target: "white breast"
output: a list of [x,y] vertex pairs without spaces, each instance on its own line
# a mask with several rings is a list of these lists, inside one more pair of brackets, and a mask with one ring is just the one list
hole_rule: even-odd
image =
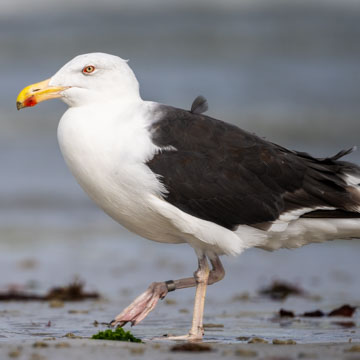
[[81,186],[89,196],[110,216],[130,230],[144,237],[157,241],[174,243],[183,242],[172,230],[169,221],[153,209],[149,198],[154,196],[160,197],[164,189],[156,177],[144,163],[153,157],[158,148],[152,143],[146,127],[147,123],[146,115],[151,105],[147,103],[141,103],[142,112],[136,107],[136,113],[132,110],[123,109],[114,114],[114,109],[91,107],[70,108],[61,119],[58,129],[58,141],[66,163]]

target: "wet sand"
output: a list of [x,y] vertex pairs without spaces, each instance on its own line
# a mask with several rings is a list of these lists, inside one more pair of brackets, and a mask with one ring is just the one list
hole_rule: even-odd
[[30,342],[0,343],[0,355],[2,359],[11,358],[36,360],[90,359],[129,359],[140,358],[165,360],[174,359],[215,359],[224,358],[228,359],[237,358],[268,359],[268,360],[307,359],[358,359],[360,354],[360,346],[345,343],[333,344],[284,345],[262,344],[216,344],[208,343],[209,351],[194,352],[190,351],[173,351],[174,344],[167,342],[148,342],[144,344],[138,344],[107,341],[76,339],[78,340],[52,341],[45,341],[36,343]]
[[[5,354],[22,344],[25,354],[40,353],[56,359],[51,353],[71,352],[72,359],[76,359],[82,350],[90,359],[103,350],[114,356],[120,352],[131,355],[128,344],[106,343],[94,340],[72,339],[70,349],[56,348],[53,344],[67,340],[64,336],[69,333],[86,338],[108,327],[104,324],[112,319],[153,281],[165,280],[189,276],[196,268],[196,257],[188,246],[167,246],[146,241],[121,230],[119,226],[106,220],[102,227],[99,223],[88,228],[56,229],[1,230],[0,256],[0,290],[14,288],[44,294],[53,286],[66,285],[76,277],[85,282],[85,291],[99,291],[102,299],[54,304],[50,302],[0,302],[0,351]],[[210,343],[215,352],[208,356],[218,356],[224,352],[231,357],[239,347],[255,349],[261,358],[267,352],[274,355],[280,350],[295,359],[301,351],[340,354],[352,344],[360,343],[360,312],[356,311],[352,318],[337,317],[305,318],[278,318],[280,308],[293,311],[298,314],[319,309],[327,313],[344,304],[360,306],[360,280],[358,274],[360,245],[359,241],[339,241],[331,243],[314,245],[291,251],[283,250],[271,253],[255,249],[246,252],[237,258],[223,258],[227,273],[224,280],[208,289],[204,321],[207,325],[204,341]],[[194,289],[186,289],[169,294],[143,322],[131,329],[132,333],[146,342],[143,346],[149,357],[174,358],[180,355],[170,353],[166,343],[157,349],[152,338],[170,334],[180,335],[187,332],[191,323]],[[306,296],[290,296],[279,302],[259,295],[259,290],[276,279],[280,279],[305,289]],[[32,343],[55,337],[46,349],[32,349]],[[296,341],[297,346],[276,346],[271,344],[274,339]],[[270,345],[246,343],[255,336],[268,341]]]

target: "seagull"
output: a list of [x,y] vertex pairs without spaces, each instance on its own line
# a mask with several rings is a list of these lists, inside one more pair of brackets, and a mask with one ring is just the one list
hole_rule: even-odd
[[304,152],[292,151],[243,130],[236,126],[204,115],[208,107],[205,98],[197,96],[189,111],[141,99],[138,82],[127,61],[117,56],[101,53],[90,53],[75,57],[49,79],[26,87],[18,94],[17,109],[33,106],[48,99],[61,98],[69,107],[60,120],[57,134],[60,148],[66,163],[77,181],[92,200],[110,216],[127,229],[147,239],[162,243],[188,243],[195,251],[199,265],[193,276],[183,279],[154,282],[110,323],[114,326],[135,325],[142,321],[169,292],[185,288],[196,287],[192,325],[188,334],[168,338],[178,340],[201,340],[204,334],[203,317],[207,285],[213,284],[224,278],[225,272],[220,259],[221,255],[238,255],[247,249],[255,247],[271,251],[282,248],[295,248],[311,243],[337,239],[360,238],[360,166],[339,159],[356,149],[343,150],[331,157],[315,158]]

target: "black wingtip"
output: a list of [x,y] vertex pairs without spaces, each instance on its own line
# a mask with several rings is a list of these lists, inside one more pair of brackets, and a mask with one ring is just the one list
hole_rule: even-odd
[[330,158],[332,160],[337,160],[357,150],[357,146],[353,146],[352,148],[344,150],[342,150]]
[[208,109],[208,103],[205,97],[201,96],[197,96],[193,102],[191,108],[190,112],[194,114],[200,114],[206,112]]

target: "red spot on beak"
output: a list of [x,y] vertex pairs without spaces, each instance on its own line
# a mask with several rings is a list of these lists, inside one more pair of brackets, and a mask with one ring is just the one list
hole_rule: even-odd
[[25,100],[23,104],[25,108],[26,107],[31,107],[36,105],[37,103],[37,102],[34,96],[31,96]]

